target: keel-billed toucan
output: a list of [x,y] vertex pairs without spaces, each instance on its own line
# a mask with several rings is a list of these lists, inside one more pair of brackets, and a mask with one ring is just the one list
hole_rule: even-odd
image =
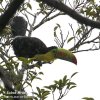
[[11,26],[12,34],[13,37],[18,36],[25,36],[27,28],[27,22],[23,17],[19,16],[16,16],[14,17],[10,20],[9,25]]
[[60,59],[72,62],[72,63],[77,64],[77,60],[73,53],[67,50],[61,48],[57,48],[56,46],[47,47],[40,39],[34,37],[18,36],[12,41],[11,45],[12,44],[13,49],[16,56],[19,57],[32,58],[34,60],[39,61],[50,62],[55,60],[56,59]]

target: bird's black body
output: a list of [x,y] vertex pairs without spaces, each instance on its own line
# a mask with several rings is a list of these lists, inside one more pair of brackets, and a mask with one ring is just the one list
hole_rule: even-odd
[[19,36],[17,37],[13,40],[11,44],[12,44],[15,55],[18,57],[32,58],[33,57],[37,54],[43,54],[49,51],[50,50],[55,49],[53,48],[58,48],[54,46],[50,47],[47,48],[47,47],[40,39],[33,37]]
[[15,16],[14,19],[13,17],[9,24],[11,27],[12,31],[12,35],[13,37],[18,36],[25,36],[27,28],[27,22],[23,17],[19,16]]

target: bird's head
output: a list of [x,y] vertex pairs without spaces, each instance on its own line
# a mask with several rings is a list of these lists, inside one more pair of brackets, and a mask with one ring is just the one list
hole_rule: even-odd
[[77,65],[77,60],[75,56],[71,51],[60,48],[55,48],[57,49],[52,49],[51,51],[53,54],[55,58],[65,60],[73,63]]

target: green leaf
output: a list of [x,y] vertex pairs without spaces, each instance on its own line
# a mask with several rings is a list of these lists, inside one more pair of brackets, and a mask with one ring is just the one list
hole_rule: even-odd
[[36,0],[37,2],[41,2],[41,0]]
[[1,7],[0,9],[0,13],[4,12],[4,11]]
[[43,72],[39,72],[38,74],[40,75],[44,75]]
[[27,3],[27,7],[31,9],[32,11],[32,7],[30,3]]
[[63,81],[66,81],[67,80],[67,76],[66,74],[63,78]]
[[57,37],[57,35],[55,31],[54,32],[54,37]]
[[61,28],[60,24],[57,23],[57,25],[60,29]]
[[71,86],[72,85],[76,85],[76,83],[72,82],[67,83]]
[[67,76],[66,74],[63,79],[63,85],[66,85],[67,81],[68,81]]
[[82,32],[82,28],[80,28],[76,31],[76,35],[77,33],[78,35]]
[[39,87],[38,87],[36,87],[36,88],[39,94],[41,91]]
[[51,87],[49,86],[44,86],[44,88],[51,90]]
[[43,80],[39,77],[36,77],[36,79]]
[[54,29],[54,31],[56,31],[58,27],[59,26],[55,26]]
[[87,7],[86,14],[86,15],[90,15],[89,14],[92,9],[91,5],[88,9]]
[[37,76],[32,76],[31,79],[32,82],[36,77]]
[[57,88],[56,84],[52,85],[51,84],[51,88],[53,91],[54,92]]
[[59,83],[56,79],[54,82],[55,84],[59,84]]
[[44,86],[46,89],[53,90],[53,93],[55,91],[57,87],[56,88],[56,84],[55,84],[48,86]]
[[0,0],[0,3],[4,2],[2,1],[4,0]]
[[68,82],[70,83],[67,83],[67,87],[69,90],[72,86],[76,86],[76,83],[72,82]]
[[68,43],[76,37],[72,37],[68,39],[67,42]]
[[38,100],[38,98],[37,97],[33,97],[34,100]]
[[72,86],[68,89],[72,89],[76,87],[75,84],[74,86]]
[[95,2],[95,0],[88,0],[86,1],[90,2],[94,4]]
[[77,74],[79,72],[76,72],[72,74],[71,77],[71,78]]
[[49,95],[50,93],[50,91],[44,91],[43,93],[43,97],[45,97]]
[[58,86],[59,84],[58,88],[60,91],[63,87],[63,83],[61,79],[60,78],[59,82]]
[[94,100],[94,98],[89,97],[85,97],[81,99],[88,100]]
[[39,3],[39,7],[42,8],[43,8],[43,3]]

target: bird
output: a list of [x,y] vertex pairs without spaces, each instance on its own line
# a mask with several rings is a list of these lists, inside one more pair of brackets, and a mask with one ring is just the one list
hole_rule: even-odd
[[70,51],[62,48],[57,48],[59,47],[53,46],[47,47],[43,41],[38,38],[34,37],[20,36],[16,36],[18,37],[15,37],[11,43],[12,46],[15,54],[17,57],[31,58],[32,59],[35,61],[38,61],[49,62],[53,61],[57,59],[65,60],[71,62],[75,64],[77,64],[77,60],[74,54]]
[[55,48],[53,49],[48,52],[44,54],[39,54],[35,55],[32,59],[38,61],[48,62],[46,63],[51,62],[52,62],[57,59],[68,61],[74,63],[76,66],[77,64],[77,60],[75,56],[71,51],[61,48]]
[[43,43],[45,42],[43,42],[38,38],[34,37],[20,36],[16,36],[11,43],[12,46],[15,54],[18,58],[19,57],[32,58],[34,55],[39,54],[43,54],[49,51],[50,50],[51,50],[53,49],[58,47],[54,46],[48,47]]
[[21,16],[17,16],[13,17],[9,22],[10,27],[11,25],[12,35],[13,37],[20,36],[25,36],[27,28],[27,21]]

